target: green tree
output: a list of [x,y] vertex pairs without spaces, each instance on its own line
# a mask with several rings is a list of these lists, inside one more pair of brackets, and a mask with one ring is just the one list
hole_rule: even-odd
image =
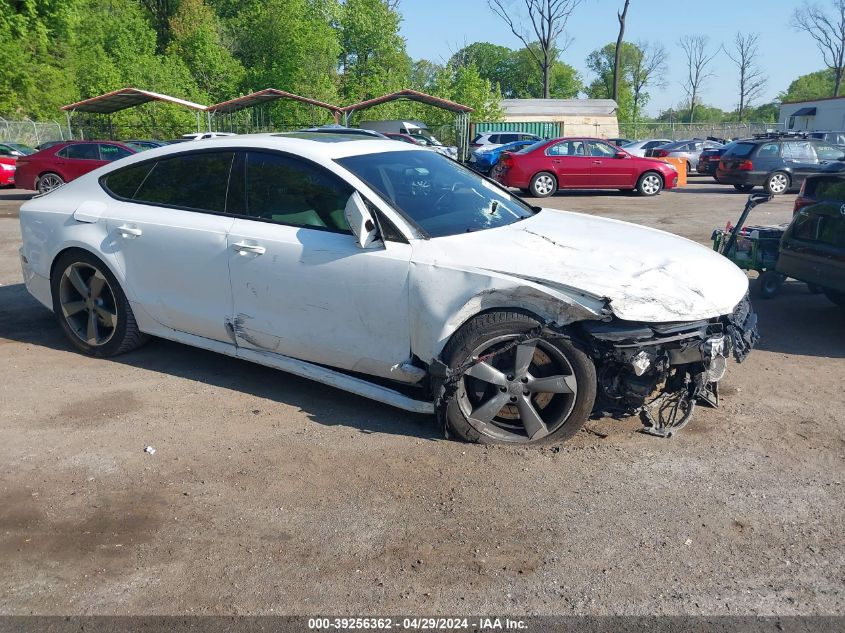
[[388,0],[347,0],[341,7],[338,28],[341,51],[339,56],[342,73],[342,96],[349,102],[356,102],[401,89],[407,85],[411,74],[411,61],[405,50],[405,42],[400,33],[401,16]]
[[[634,72],[641,64],[643,53],[637,45],[624,41],[620,49],[617,104],[618,120],[634,122],[635,118],[632,87]],[[614,84],[614,68],[616,53],[616,43],[610,43],[605,46],[590,53],[586,61],[587,67],[597,76],[586,90],[589,97],[599,99],[612,99]]]
[[178,56],[186,64],[199,88],[215,102],[222,101],[237,93],[245,73],[244,69],[224,44],[218,19],[213,10],[202,0],[182,0],[179,9],[170,22],[170,42],[167,50],[168,54]]
[[787,90],[778,94],[778,99],[783,102],[809,100],[827,97],[832,94],[836,80],[835,71],[829,69],[825,69],[805,75],[799,77],[791,82]]

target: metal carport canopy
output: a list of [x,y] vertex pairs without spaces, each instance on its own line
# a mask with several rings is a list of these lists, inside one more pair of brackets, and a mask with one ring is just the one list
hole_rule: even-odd
[[60,109],[69,112],[76,111],[101,114],[108,114],[154,101],[159,101],[181,106],[198,111],[206,111],[206,106],[167,95],[130,87],[129,87],[107,93],[64,106]]
[[226,101],[208,106],[207,110],[212,113],[230,113],[279,99],[289,99],[329,110],[337,120],[338,115],[343,109],[338,106],[305,97],[274,88],[268,88]]
[[405,89],[343,107],[342,112],[347,113],[371,107],[394,100],[411,100],[427,104],[458,113],[468,113],[474,111],[471,107],[411,89]]

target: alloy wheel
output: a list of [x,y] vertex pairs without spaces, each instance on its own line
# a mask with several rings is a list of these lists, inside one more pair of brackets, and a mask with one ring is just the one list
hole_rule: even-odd
[[769,183],[769,187],[772,192],[776,194],[782,193],[787,189],[788,185],[788,181],[787,177],[783,174],[778,173],[773,175],[770,179]]
[[516,335],[497,337],[474,350],[473,357],[482,359],[467,370],[458,387],[458,401],[464,416],[481,432],[496,439],[514,442],[526,442],[540,439],[556,431],[566,422],[574,407],[578,390],[578,386],[573,367],[558,348],[543,340],[527,341],[497,355]]
[[653,174],[651,174],[642,179],[641,185],[642,191],[647,195],[653,195],[657,193],[660,189],[661,184],[659,177]]
[[83,262],[77,262],[68,266],[63,273],[59,283],[59,298],[62,315],[70,330],[82,341],[91,346],[103,346],[114,336],[118,322],[114,293],[103,273],[93,266]]
[[46,174],[39,178],[37,187],[40,194],[47,193],[63,185],[64,181],[58,176],[54,174]]

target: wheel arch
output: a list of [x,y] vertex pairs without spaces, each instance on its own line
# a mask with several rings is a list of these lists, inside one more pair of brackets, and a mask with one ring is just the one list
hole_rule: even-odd
[[542,323],[551,323],[561,326],[585,320],[603,319],[606,302],[598,297],[577,296],[562,290],[548,289],[528,283],[506,288],[493,288],[474,293],[438,322],[442,324],[439,328],[426,331],[422,328],[412,333],[412,352],[427,363],[439,358],[447,344],[462,327],[481,314],[498,311],[519,311],[531,316]]
[[[65,244],[53,257],[50,264],[49,277],[51,285],[57,263],[61,257],[68,253],[76,251],[81,252],[93,257],[103,264],[115,278],[120,285],[122,291],[130,302],[134,302],[134,296],[132,296],[119,267],[115,265],[115,262],[111,261],[100,252],[83,243],[73,243],[69,244]],[[53,306],[54,311],[56,306]]]

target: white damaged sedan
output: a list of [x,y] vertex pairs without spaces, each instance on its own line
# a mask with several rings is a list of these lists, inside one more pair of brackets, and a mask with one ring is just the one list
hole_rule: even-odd
[[648,431],[665,436],[687,424],[697,401],[717,404],[717,386],[731,354],[741,362],[756,342],[756,317],[748,301],[746,276],[724,257],[684,238],[623,222],[532,207],[492,182],[435,153],[389,141],[325,134],[296,133],[230,137],[161,147],[117,161],[22,205],[22,269],[29,293],[54,312],[71,345],[84,354],[105,357],[131,351],[152,335],[223,353],[303,376],[410,411],[437,413],[448,432],[470,441],[531,443],[564,440],[579,430],[590,414],[641,415]]

